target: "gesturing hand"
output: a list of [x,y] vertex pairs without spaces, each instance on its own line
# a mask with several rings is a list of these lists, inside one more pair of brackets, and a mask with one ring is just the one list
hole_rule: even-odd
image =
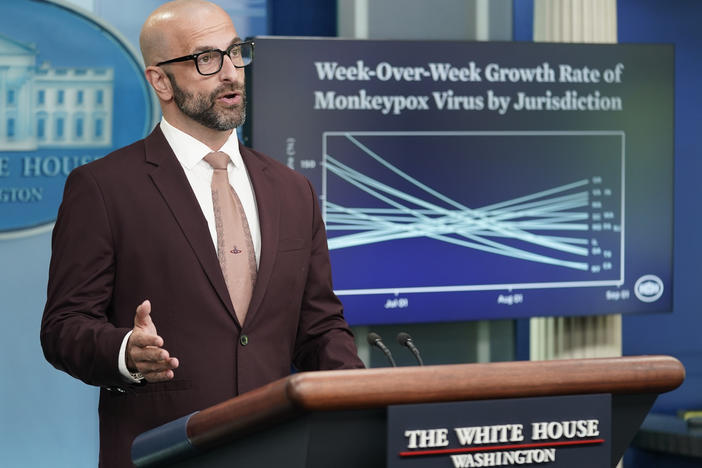
[[132,372],[139,371],[148,382],[159,382],[171,380],[174,376],[174,370],[179,366],[178,359],[170,356],[167,350],[163,349],[164,341],[157,333],[156,328],[151,318],[151,305],[149,300],[146,300],[136,308],[133,331],[128,340],[126,353],[127,361],[127,368]]

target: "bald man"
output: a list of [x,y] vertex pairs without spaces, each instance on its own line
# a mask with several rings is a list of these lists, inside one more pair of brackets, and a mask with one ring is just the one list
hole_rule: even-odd
[[[53,236],[47,300],[40,335],[45,356],[54,366],[91,385],[100,386],[100,467],[131,467],[130,447],[135,435],[288,375],[291,369],[312,370],[362,367],[339,301],[333,292],[326,237],[316,194],[307,179],[262,154],[239,145],[234,129],[245,121],[244,67],[253,59],[253,44],[241,40],[227,14],[219,6],[199,0],[177,0],[161,6],[146,19],[140,38],[146,77],[160,100],[163,118],[148,137],[73,171],[68,177]],[[223,162],[219,180],[234,189],[244,242],[224,246],[220,205],[213,199],[211,153],[217,153]],[[219,259],[231,255],[248,255],[248,270],[223,272]]]

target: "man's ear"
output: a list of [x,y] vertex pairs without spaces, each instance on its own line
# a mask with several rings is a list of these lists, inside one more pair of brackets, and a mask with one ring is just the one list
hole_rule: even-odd
[[163,70],[159,67],[154,66],[150,66],[145,69],[145,74],[146,78],[161,101],[170,101],[173,97],[173,92],[171,82],[170,80]]

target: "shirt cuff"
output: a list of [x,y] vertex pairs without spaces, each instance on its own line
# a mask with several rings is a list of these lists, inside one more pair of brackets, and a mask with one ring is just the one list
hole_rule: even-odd
[[142,380],[134,378],[132,373],[128,370],[126,362],[126,351],[128,340],[134,330],[130,330],[125,336],[123,340],[119,351],[118,360],[118,368],[120,373],[125,380],[126,381],[132,383],[140,383]]

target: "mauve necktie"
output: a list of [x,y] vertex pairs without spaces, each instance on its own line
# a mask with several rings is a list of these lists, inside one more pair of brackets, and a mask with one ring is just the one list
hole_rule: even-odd
[[209,154],[203,159],[214,168],[211,186],[216,228],[219,261],[238,320],[243,325],[250,301],[257,272],[254,248],[247,220],[241,203],[236,193],[229,183],[227,169],[229,157],[225,152],[214,152]]

